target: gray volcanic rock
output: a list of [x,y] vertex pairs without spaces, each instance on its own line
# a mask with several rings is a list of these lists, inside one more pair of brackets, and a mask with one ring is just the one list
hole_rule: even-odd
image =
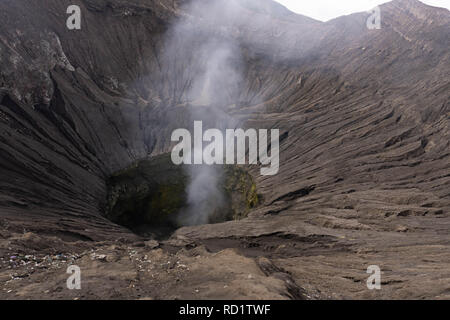
[[[242,91],[230,113],[251,128],[281,128],[280,173],[274,176],[260,176],[258,167],[249,168],[265,201],[244,220],[179,229],[165,245],[169,249],[204,245],[208,253],[198,253],[214,266],[216,260],[223,264],[239,254],[243,265],[254,270],[259,266],[257,286],[264,297],[303,298],[305,289],[311,298],[449,298],[450,192],[450,14],[448,10],[430,7],[414,0],[396,0],[381,6],[382,30],[367,30],[366,25],[367,14],[354,14],[323,23],[295,14],[268,0],[257,6],[251,1],[241,1],[243,20],[255,22],[230,25],[225,17],[222,21],[209,21],[207,16],[188,16],[183,10],[185,1],[115,0],[81,0],[82,30],[72,31],[65,27],[68,0],[2,0],[0,6],[0,236],[7,244],[0,246],[2,254],[12,254],[11,250],[26,250],[30,240],[17,235],[28,231],[43,238],[57,236],[70,246],[74,241],[135,240],[137,236],[103,217],[107,178],[112,174],[142,159],[170,151],[170,134],[174,129],[188,126],[191,122],[184,84],[192,75],[196,60],[186,51],[168,57],[164,51],[169,27],[183,18],[191,21],[194,29],[199,24],[211,25],[211,36],[222,37],[232,34],[244,56]],[[366,267],[376,263],[385,271],[384,290],[372,292],[365,287]],[[283,280],[263,279],[264,270],[280,268]],[[254,263],[241,256],[253,258],[262,256],[272,260]],[[184,255],[181,260],[194,264],[201,275],[203,269]],[[223,290],[223,297],[229,298],[233,290]],[[36,292],[29,288],[22,296],[31,296]],[[40,239],[35,249],[47,248]],[[293,290],[285,283],[297,282]],[[175,284],[170,290],[184,290]],[[237,253],[222,249],[237,248]]]

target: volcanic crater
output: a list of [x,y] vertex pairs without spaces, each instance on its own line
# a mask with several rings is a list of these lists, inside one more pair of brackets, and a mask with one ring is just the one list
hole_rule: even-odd
[[[2,0],[0,10],[0,298],[115,299],[413,299],[450,299],[450,125],[450,11],[413,0],[395,0],[381,6],[382,20],[381,30],[367,30],[367,13],[358,13],[323,22],[293,13],[271,0],[195,1],[194,10],[186,0],[77,0],[82,12],[82,30],[69,30],[66,26],[68,0]],[[211,128],[221,128],[224,118],[236,127],[280,130],[280,172],[272,176],[261,176],[259,166],[221,166],[216,183],[223,197],[206,220],[185,220],[182,214],[189,205],[190,170],[170,162],[171,134],[175,129],[190,127],[199,114]],[[199,74],[211,76],[203,69],[208,57],[197,53],[206,44],[220,56],[237,70],[226,69],[221,81],[212,83],[220,109],[203,108],[203,96],[191,96]],[[79,265],[83,273],[83,289],[78,292],[64,289],[68,264]],[[367,290],[367,266],[378,265],[382,271],[382,290]],[[219,17],[195,8],[212,5],[221,9]],[[233,43],[224,50],[220,43]]]

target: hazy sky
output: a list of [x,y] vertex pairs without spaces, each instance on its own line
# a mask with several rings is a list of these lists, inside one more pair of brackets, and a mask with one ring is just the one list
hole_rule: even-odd
[[[299,13],[318,20],[325,21],[341,16],[357,12],[361,12],[369,10],[376,6],[390,1],[386,0],[275,0],[288,8],[292,11]],[[450,9],[450,0],[421,0],[422,2],[432,6],[443,7]]]

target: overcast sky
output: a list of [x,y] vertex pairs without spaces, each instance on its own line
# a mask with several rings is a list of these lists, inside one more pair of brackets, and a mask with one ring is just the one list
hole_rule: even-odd
[[[369,10],[376,6],[390,1],[386,0],[275,0],[295,12],[318,20],[325,21],[341,16],[357,12],[361,12]],[[443,7],[450,9],[450,0],[421,0],[422,2],[432,6]]]

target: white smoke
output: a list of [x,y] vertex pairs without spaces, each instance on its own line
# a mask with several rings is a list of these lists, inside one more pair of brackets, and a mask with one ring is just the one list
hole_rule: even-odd
[[[170,39],[167,45],[168,62],[173,63],[181,78],[175,79],[177,87],[187,86],[182,96],[182,103],[186,103],[190,109],[191,124],[195,121],[202,121],[205,125],[225,131],[226,128],[234,128],[236,121],[226,113],[237,101],[240,94],[239,89],[242,82],[242,59],[239,45],[230,34],[230,28],[218,28],[214,22],[224,25],[233,26],[233,19],[239,16],[238,8],[233,1],[200,1],[193,1],[180,10],[186,14],[169,31]],[[221,185],[222,167],[205,165],[192,165],[187,167],[189,182],[187,189],[187,208],[180,214],[179,223],[183,225],[196,225],[210,222],[210,218],[224,203],[225,199]],[[193,153],[201,156],[203,150],[194,148]],[[189,65],[179,65],[181,61],[189,61]]]

